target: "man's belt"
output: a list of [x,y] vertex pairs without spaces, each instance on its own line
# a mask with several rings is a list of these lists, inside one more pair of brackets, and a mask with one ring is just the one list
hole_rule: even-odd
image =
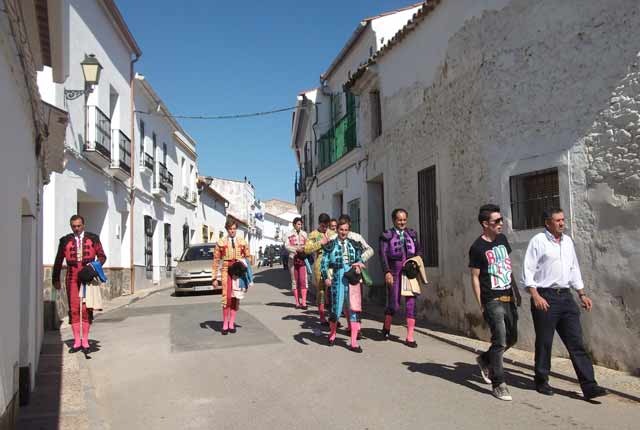
[[546,292],[556,294],[558,295],[570,292],[570,288],[563,288],[549,287],[547,288],[539,288],[536,290],[540,293],[541,292]]
[[492,300],[497,301],[505,303],[509,303],[513,301],[513,297],[511,296],[500,296]]

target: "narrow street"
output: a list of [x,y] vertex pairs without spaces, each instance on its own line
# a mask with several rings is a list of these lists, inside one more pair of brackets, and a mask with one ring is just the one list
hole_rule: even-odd
[[[80,370],[89,375],[90,387],[84,387],[89,429],[114,429],[316,429],[335,428],[356,429],[477,428],[520,428],[524,425],[547,428],[628,429],[637,428],[640,412],[637,401],[613,395],[591,403],[581,400],[577,384],[554,378],[551,382],[557,393],[552,397],[541,396],[532,389],[530,369],[507,365],[507,378],[514,400],[510,403],[501,402],[490,395],[490,388],[481,381],[471,352],[428,336],[418,335],[419,348],[409,349],[397,340],[381,341],[378,334],[379,321],[363,320],[363,354],[354,354],[346,348],[347,334],[342,330],[333,349],[326,345],[326,332],[317,322],[314,311],[294,310],[288,286],[288,274],[279,267],[258,272],[255,287],[242,304],[238,317],[238,333],[225,336],[220,335],[221,312],[218,295],[174,297],[171,290],[161,291],[131,305],[101,315],[94,326],[92,337],[99,349],[87,360],[77,353]],[[404,328],[394,326],[395,333],[402,337]]]

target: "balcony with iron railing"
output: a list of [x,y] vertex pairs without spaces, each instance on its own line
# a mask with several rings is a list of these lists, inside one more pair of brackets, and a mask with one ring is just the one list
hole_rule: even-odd
[[164,183],[167,188],[173,188],[173,182],[174,182],[173,178],[173,174],[167,170],[166,169],[165,175],[163,179]]
[[140,159],[140,163],[141,171],[147,173],[152,173],[154,169],[154,157],[146,152],[142,152],[141,155]]
[[120,129],[112,129],[112,145],[114,149],[112,152],[113,159],[111,163],[110,169],[113,175],[119,179],[124,180],[129,179],[131,172],[131,158],[130,149],[131,141]]
[[156,195],[163,195],[167,193],[168,189],[166,181],[167,171],[166,165],[162,162],[158,162],[153,176],[152,193]]
[[83,149],[85,157],[100,166],[105,168],[111,166],[111,121],[109,117],[96,106],[87,106],[86,110],[87,118],[87,138]]

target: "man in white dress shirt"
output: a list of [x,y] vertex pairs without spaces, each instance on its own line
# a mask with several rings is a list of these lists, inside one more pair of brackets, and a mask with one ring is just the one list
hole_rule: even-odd
[[529,243],[524,259],[523,282],[531,296],[532,314],[536,334],[535,349],[535,379],[536,389],[540,394],[553,395],[553,390],[548,383],[554,334],[556,330],[568,351],[585,398],[589,400],[607,394],[606,390],[599,386],[595,379],[592,361],[584,347],[580,319],[580,310],[571,293],[571,289],[575,289],[581,302],[582,307],[588,311],[592,309],[592,302],[585,291],[572,239],[563,233],[565,225],[565,216],[561,208],[552,208],[544,212],[545,231],[534,236]]

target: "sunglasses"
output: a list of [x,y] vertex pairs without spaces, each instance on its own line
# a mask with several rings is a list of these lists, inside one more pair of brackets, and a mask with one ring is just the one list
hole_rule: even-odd
[[489,221],[490,224],[502,224],[503,222],[503,218],[501,217],[499,218],[498,218],[492,221]]

